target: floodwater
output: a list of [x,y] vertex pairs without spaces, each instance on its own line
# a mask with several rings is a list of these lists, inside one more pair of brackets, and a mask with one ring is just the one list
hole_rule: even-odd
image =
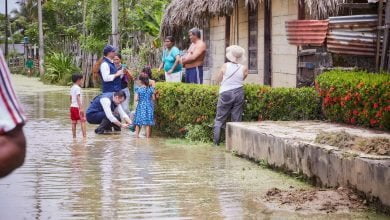
[[[20,99],[30,119],[24,130],[28,140],[28,152],[24,166],[0,181],[0,220],[31,219],[371,219],[386,218],[370,213],[343,213],[333,214],[313,213],[309,214],[277,209],[268,206],[261,199],[267,191],[273,187],[288,189],[292,186],[296,189],[311,187],[290,177],[261,167],[253,163],[225,152],[223,148],[216,148],[206,145],[189,145],[182,141],[161,138],[147,139],[135,139],[130,131],[122,131],[122,135],[104,135],[98,136],[93,133],[94,126],[88,126],[88,137],[84,142],[81,138],[74,141],[71,137],[70,122],[68,118],[69,97],[67,88],[41,85],[36,79],[30,79],[20,76],[13,76]],[[85,104],[96,94],[97,90],[84,91]]]

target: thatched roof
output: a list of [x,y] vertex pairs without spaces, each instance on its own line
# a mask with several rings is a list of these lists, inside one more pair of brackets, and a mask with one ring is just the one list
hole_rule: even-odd
[[[196,27],[202,27],[211,17],[220,16],[227,16],[232,14],[234,8],[237,4],[237,0],[172,0],[170,4],[167,6],[161,27],[161,33],[163,36],[170,35],[176,35],[185,28]],[[307,8],[307,10],[312,17],[317,18],[325,18],[336,13],[338,4],[346,0],[305,0]],[[262,4],[264,0],[245,0],[246,6],[255,7],[258,3]]]

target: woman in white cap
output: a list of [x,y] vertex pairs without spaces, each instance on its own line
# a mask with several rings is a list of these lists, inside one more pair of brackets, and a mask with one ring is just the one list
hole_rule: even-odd
[[220,82],[219,97],[217,107],[217,112],[214,125],[214,144],[219,146],[221,133],[221,129],[225,127],[226,121],[229,116],[231,116],[231,121],[236,122],[242,120],[243,107],[244,101],[244,81],[248,74],[248,68],[241,64],[246,60],[245,55],[245,51],[242,47],[235,45],[231,45],[226,50],[226,56],[229,61],[223,65],[217,77],[217,81]]

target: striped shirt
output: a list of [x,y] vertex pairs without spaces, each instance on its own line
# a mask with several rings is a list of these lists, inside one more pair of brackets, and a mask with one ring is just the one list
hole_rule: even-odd
[[20,125],[24,125],[25,121],[26,121],[26,117],[20,104],[16,96],[10,80],[10,72],[4,58],[3,53],[0,48],[0,135],[13,130],[16,126]]

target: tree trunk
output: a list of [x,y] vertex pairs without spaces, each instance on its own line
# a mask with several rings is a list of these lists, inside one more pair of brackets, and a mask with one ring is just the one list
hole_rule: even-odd
[[41,0],[38,0],[38,15],[39,33],[39,67],[40,75],[43,76],[44,74],[44,41],[43,36],[42,11],[42,5]]
[[119,42],[118,19],[119,21],[118,16],[119,9],[118,0],[112,0],[112,43],[115,48],[119,48],[118,47]]

